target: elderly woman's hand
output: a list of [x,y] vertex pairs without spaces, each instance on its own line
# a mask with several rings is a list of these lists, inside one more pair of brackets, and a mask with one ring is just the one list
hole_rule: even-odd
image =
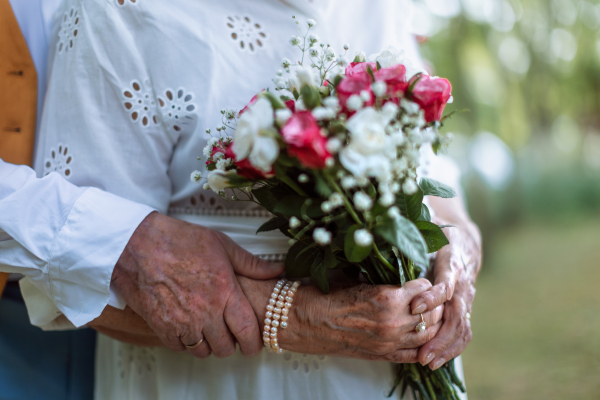
[[472,337],[470,314],[475,293],[474,283],[480,268],[481,256],[481,241],[478,229],[470,220],[462,204],[460,199],[446,199],[432,198],[431,203],[438,216],[437,224],[452,224],[456,227],[443,229],[450,243],[438,251],[433,270],[433,277],[434,285],[428,290],[416,296],[412,301],[411,305],[412,313],[415,314],[434,309],[441,304],[445,304],[443,324],[438,334],[419,350],[418,358],[420,363],[424,365],[428,364],[434,370],[440,367],[446,362],[462,354]]
[[[428,327],[424,332],[416,333],[415,328],[420,321],[420,316],[410,314],[410,302],[414,297],[430,288],[431,284],[425,278],[406,283],[402,288],[395,286],[375,286],[363,284],[357,286],[333,288],[328,295],[324,295],[315,286],[302,286],[298,289],[291,311],[287,329],[278,331],[278,342],[283,349],[295,352],[358,358],[370,360],[384,360],[399,363],[417,363],[418,348],[433,338],[441,327],[442,305],[423,315]],[[261,324],[264,318],[267,304],[276,281],[259,281],[238,277],[240,285],[250,302]]]

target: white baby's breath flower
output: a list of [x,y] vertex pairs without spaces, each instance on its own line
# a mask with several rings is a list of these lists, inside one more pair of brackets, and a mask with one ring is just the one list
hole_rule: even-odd
[[203,152],[203,156],[204,154],[205,158],[210,159],[212,151],[212,147],[209,143],[208,145],[204,147]]
[[319,37],[315,34],[311,34],[307,36],[308,41],[311,46],[315,44],[319,41]]
[[284,125],[287,121],[292,115],[292,111],[287,108],[283,108],[285,109],[277,109],[275,113],[275,118],[276,122],[280,125]]
[[363,105],[363,101],[360,96],[356,95],[352,95],[348,100],[346,105],[349,110],[353,111],[357,111],[361,109]]
[[411,101],[404,98],[400,101],[400,106],[409,114],[417,114],[420,110],[420,106],[416,103]]
[[319,50],[316,48],[311,48],[309,51],[309,55],[314,58],[318,57],[319,55]]
[[305,174],[300,174],[298,177],[298,181],[301,183],[307,183],[309,181],[309,177]]
[[330,138],[326,144],[326,148],[329,152],[334,154],[338,152],[342,146],[342,142],[337,138]]
[[365,90],[364,90],[360,92],[360,98],[365,102],[369,102],[371,99],[371,94],[369,91]]
[[216,167],[217,169],[225,171],[228,166],[231,165],[232,161],[231,159],[222,159],[218,161],[217,160]]
[[333,207],[331,203],[327,201],[325,201],[321,203],[321,210],[325,213],[329,213],[332,211]]
[[325,228],[319,227],[314,230],[313,234],[313,238],[317,244],[322,245],[326,245],[330,243],[331,241],[332,236],[331,232],[327,231]]
[[298,217],[292,216],[289,221],[289,225],[291,229],[293,229],[297,228],[301,225],[301,221],[297,218]]
[[364,51],[357,51],[355,57],[356,58],[361,62],[367,61],[366,60],[366,56]]
[[325,160],[325,166],[329,168],[333,167],[335,165],[335,161],[333,157],[330,157]]
[[291,65],[291,61],[289,59],[285,58],[282,60],[282,64],[281,64],[284,69],[286,69],[290,67]]
[[312,114],[315,119],[318,120],[329,120],[335,118],[335,111],[334,111],[329,108],[321,107],[316,107],[316,108],[312,110]]
[[347,58],[343,55],[338,55],[335,60],[336,64],[341,65],[339,66],[345,67],[349,65]]
[[314,83],[314,78],[312,70],[312,68],[307,68],[301,66],[297,68],[296,73],[299,83],[300,81],[300,86],[309,85],[313,85]]
[[354,238],[355,243],[359,246],[364,247],[370,246],[373,242],[373,237],[371,233],[367,230],[365,229],[359,229],[354,232],[353,238],[354,236]]
[[407,179],[402,185],[402,189],[404,193],[410,195],[414,194],[417,190],[418,189],[417,185],[415,181],[411,179]]
[[359,191],[355,193],[353,198],[355,206],[359,211],[367,211],[371,209],[373,204],[371,197],[364,193]]
[[364,187],[368,185],[369,181],[369,180],[367,177],[363,176],[359,176],[355,178],[358,186],[360,187]]
[[325,107],[335,109],[339,106],[339,101],[337,97],[331,97],[331,96],[324,99],[323,98],[323,103]]
[[332,59],[335,57],[335,53],[331,47],[326,47],[324,51],[325,56],[329,59],[331,60]]
[[357,186],[357,182],[355,178],[352,176],[346,176],[342,178],[341,183],[342,187],[347,190],[350,189],[351,189]]
[[218,138],[213,137],[208,140],[208,144],[212,147],[216,146],[218,144],[219,140]]
[[292,36],[290,40],[291,45],[296,46],[300,44],[301,42],[300,38],[296,36]]
[[203,186],[204,191],[205,190],[209,190],[211,189],[209,184],[207,183],[206,182]]
[[316,26],[316,21],[313,19],[307,19],[307,21],[306,22],[309,28],[315,26]]
[[225,157],[225,155],[221,152],[216,153],[213,157],[213,161],[218,161]]
[[383,106],[381,111],[384,116],[390,120],[394,119],[398,113],[399,107],[395,104],[392,102],[388,102]]
[[379,200],[379,204],[385,207],[388,207],[395,203],[395,198],[394,194],[387,192],[382,195]]
[[376,97],[381,97],[385,95],[387,90],[387,85],[385,82],[381,81],[376,81],[378,82],[374,82],[371,86],[372,90]]
[[198,183],[202,178],[201,173],[201,171],[196,170],[192,172],[190,176],[190,180],[194,183]]
[[301,97],[295,102],[296,111],[304,111],[306,110],[306,106],[305,105],[302,97]]
[[343,49],[347,51],[349,49],[349,45],[348,44],[344,44],[343,47]]
[[330,195],[328,200],[331,205],[335,208],[336,207],[342,206],[344,204],[343,197],[340,193],[336,192],[335,192]]
[[405,65],[406,70],[406,75],[409,79],[419,72],[424,73],[425,70],[416,65],[411,57],[403,50],[398,50],[393,47],[389,47],[380,53],[369,56],[369,61],[378,62],[382,68],[387,68],[399,64]]
[[388,217],[394,220],[399,218],[401,215],[399,210],[398,207],[394,206],[393,206],[389,208],[387,212]]

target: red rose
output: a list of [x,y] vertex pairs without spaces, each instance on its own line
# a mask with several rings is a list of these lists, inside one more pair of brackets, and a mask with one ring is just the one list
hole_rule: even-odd
[[345,68],[345,75],[348,77],[355,76],[359,76],[368,77],[367,66],[369,66],[373,72],[376,71],[376,62],[353,62]]
[[360,95],[361,92],[366,90],[371,93],[370,100],[364,104],[366,106],[370,106],[374,104],[375,100],[370,87],[370,78],[366,75],[362,75],[358,74],[353,76],[345,77],[339,84],[337,88],[339,103],[345,111],[348,111],[347,104],[348,99],[353,95]]
[[332,156],[326,148],[327,139],[320,134],[320,127],[310,111],[301,111],[292,115],[281,130],[283,140],[288,146],[288,154],[299,159],[302,165],[309,168],[321,169],[326,166],[326,160]]
[[411,100],[420,105],[424,111],[424,115],[426,122],[439,121],[442,116],[444,108],[451,94],[452,87],[449,81],[443,78],[438,78],[434,79],[426,75],[422,75],[421,77],[414,87],[411,96]]
[[285,101],[285,104],[288,109],[293,112],[295,112],[295,101],[292,99]]
[[225,149],[225,158],[230,158],[234,160],[234,165],[236,165],[238,175],[246,178],[250,180],[259,180],[273,177],[275,173],[273,169],[268,173],[264,173],[264,172],[254,167],[250,162],[248,158],[246,158],[240,161],[236,161],[236,156],[232,149],[233,140]]
[[387,85],[387,94],[394,98],[403,97],[405,92],[409,85],[405,78],[406,70],[404,65],[398,64],[387,68],[383,68],[374,72],[375,80],[385,82]]

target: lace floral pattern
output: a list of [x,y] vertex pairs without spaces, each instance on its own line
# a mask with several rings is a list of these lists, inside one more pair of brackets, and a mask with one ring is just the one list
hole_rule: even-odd
[[72,166],[73,158],[69,151],[68,146],[60,144],[55,148],[51,148],[49,153],[49,157],[44,162],[44,177],[52,172],[56,172],[62,175],[66,178],[69,178],[72,174]]
[[193,102],[194,98],[194,94],[186,91],[184,88],[180,88],[176,91],[169,89],[165,90],[164,95],[158,97],[158,101],[162,117],[169,128],[176,132],[186,131],[192,133],[195,128],[197,119],[196,112],[197,107]]
[[287,352],[283,354],[283,358],[287,363],[289,367],[294,371],[299,371],[308,374],[312,372],[318,372],[322,368],[323,364],[327,359],[327,357],[322,355],[312,355],[296,353]]
[[123,343],[119,343],[117,367],[119,371],[119,375],[121,379],[126,379],[131,374],[136,374],[140,376],[151,373],[155,370],[156,359],[153,348],[141,347],[131,345]]
[[226,24],[230,31],[230,36],[232,40],[238,43],[241,50],[247,50],[253,53],[258,49],[263,47],[267,37],[266,33],[263,30],[261,24],[255,22],[248,16],[241,17],[239,16],[228,16],[227,19]]
[[134,79],[131,83],[129,88],[123,90],[123,104],[126,110],[130,115],[131,120],[135,123],[139,122],[143,127],[147,127],[151,125],[157,125],[159,121],[155,99],[149,80],[146,80],[142,83]]
[[79,30],[79,25],[81,20],[79,16],[79,10],[72,8],[67,12],[65,13],[61,21],[60,29],[58,35],[59,39],[57,45],[57,53],[60,54],[65,53],[73,49]]
[[206,191],[202,191],[184,200],[173,203],[169,209],[169,214],[178,214],[228,216],[250,217],[271,218],[273,215],[263,208],[259,206],[249,206],[241,202],[226,202]]
[[138,4],[138,0],[116,0],[118,5],[121,6],[126,6],[129,4],[133,5],[137,5]]

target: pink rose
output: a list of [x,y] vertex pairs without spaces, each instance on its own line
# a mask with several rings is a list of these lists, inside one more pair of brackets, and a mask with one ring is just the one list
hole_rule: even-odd
[[452,86],[448,80],[443,78],[438,78],[434,79],[426,75],[422,75],[418,82],[416,84],[411,94],[411,100],[420,105],[424,112],[426,122],[439,121],[442,116],[444,108],[451,95]]
[[387,85],[387,94],[394,98],[403,97],[405,92],[409,85],[405,78],[406,70],[404,65],[398,64],[387,68],[383,68],[374,72],[375,80],[385,82]]
[[368,76],[367,70],[367,66],[370,66],[372,71],[375,72],[377,68],[375,62],[353,62],[345,68],[345,74],[347,77],[356,76]]
[[281,130],[283,140],[288,146],[288,154],[298,159],[303,166],[310,168],[321,169],[326,166],[326,160],[332,156],[326,149],[327,139],[320,134],[320,127],[310,111],[301,111],[293,114]]
[[254,167],[250,162],[248,158],[246,158],[240,161],[236,161],[236,156],[232,149],[232,141],[225,149],[225,158],[230,158],[234,160],[234,164],[237,168],[237,173],[241,176],[246,178],[250,180],[258,180],[270,178],[276,175],[273,168],[269,173],[265,173],[262,171]]
[[360,95],[362,91],[367,91],[371,93],[370,100],[364,104],[368,106],[374,105],[375,99],[371,91],[370,84],[371,86],[370,77],[366,74],[362,75],[357,73],[357,75],[346,77],[340,82],[337,88],[339,103],[345,111],[348,111],[347,106],[348,99],[353,95]]
[[288,109],[293,112],[295,112],[295,101],[292,99],[285,101],[285,104]]

